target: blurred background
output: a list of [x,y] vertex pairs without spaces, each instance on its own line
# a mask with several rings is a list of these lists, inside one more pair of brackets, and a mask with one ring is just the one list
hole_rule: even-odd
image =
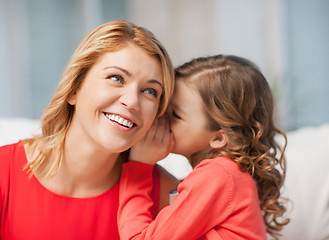
[[177,66],[195,57],[217,54],[233,54],[248,58],[253,61],[260,67],[270,83],[276,99],[276,117],[278,125],[285,130],[292,130],[307,126],[317,126],[329,122],[329,0],[148,0],[0,0],[0,117],[5,118],[17,117],[38,119],[49,102],[68,60],[79,43],[87,33],[102,23],[113,20],[127,20],[149,29],[157,36],[167,49],[172,58],[174,65]]
[[[329,177],[328,173],[329,135],[329,0],[0,0],[0,145],[30,136],[32,130],[39,126],[39,119],[50,100],[67,62],[79,43],[91,30],[103,23],[113,20],[127,20],[151,30],[167,49],[175,66],[179,65],[196,57],[218,54],[233,54],[250,59],[261,68],[273,91],[276,102],[275,118],[279,127],[288,132],[288,147],[286,153],[288,168],[284,194],[291,200],[292,205],[287,208],[291,222],[284,230],[284,240],[329,239]],[[178,179],[182,179],[191,171],[191,167],[183,156],[171,154],[166,158],[158,163],[163,166]]]

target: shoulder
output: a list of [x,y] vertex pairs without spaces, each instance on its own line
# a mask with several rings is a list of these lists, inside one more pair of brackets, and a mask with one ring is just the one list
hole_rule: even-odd
[[18,143],[14,143],[0,146],[0,153],[3,154],[7,153],[14,150],[17,146],[17,145],[21,143],[22,142],[16,142]]
[[13,144],[5,145],[0,147],[0,173],[1,177],[4,175],[8,175],[11,168],[15,168],[19,167],[23,164],[24,166],[24,160],[26,159],[24,147],[22,140],[18,142]]
[[6,186],[8,186],[11,169],[12,169],[14,164],[14,160],[16,157],[17,151],[19,148],[23,148],[23,146],[22,142],[18,142],[18,143],[6,145],[0,147],[0,188],[1,192],[6,189]]
[[205,176],[206,177],[202,179],[210,180],[211,178],[216,176],[216,178],[212,178],[212,180],[221,179],[225,182],[227,178],[230,178],[237,173],[238,168],[236,163],[230,159],[226,157],[216,157],[218,158],[209,159],[205,159],[200,162],[194,169],[188,177],[191,175]]
[[160,188],[160,195],[159,210],[161,210],[161,209],[169,204],[169,193],[174,190],[176,190],[179,183],[179,182],[176,178],[160,165],[157,164],[155,165],[157,169],[159,174]]
[[236,162],[235,162],[231,159],[227,157],[218,157],[216,158],[203,160],[195,169],[201,172],[204,172],[204,174],[217,174],[222,173],[221,177],[229,177],[233,179],[245,178],[251,178],[251,176],[247,173],[240,170]]
[[[220,157],[211,160],[211,164],[209,163],[211,171],[215,172],[216,171],[218,172],[216,180],[218,183],[216,184],[224,184],[229,187],[232,194],[232,199],[239,199],[238,202],[239,202],[243,199],[246,205],[257,203],[256,208],[258,205],[258,192],[256,184],[254,180],[251,175],[247,172],[241,171],[237,164],[229,158],[225,157]],[[220,183],[224,181],[227,183]]]
[[[223,163],[222,161],[231,161],[233,167],[235,163],[230,160],[226,160],[226,158],[218,157],[220,158],[206,159],[202,160],[192,171],[182,182],[179,186],[178,189],[179,192],[185,191],[192,192],[207,192],[211,195],[216,195],[216,193],[224,191],[232,192],[234,186],[234,182],[232,178],[231,170],[226,167],[227,163]],[[230,166],[230,163],[227,164]]]
[[193,185],[193,188],[202,188],[206,186],[209,188],[213,188],[214,192],[217,189],[230,189],[230,192],[235,193],[233,192],[239,191],[240,188],[252,186],[253,190],[256,188],[255,184],[252,178],[249,173],[241,171],[238,166],[234,161],[229,158],[225,157],[219,157],[211,159],[206,159],[200,162],[194,169],[186,178],[183,182],[185,182],[184,186],[189,185]]
[[256,184],[251,175],[247,172],[241,171],[236,163],[228,157],[220,157],[212,159],[204,159],[190,174],[184,181],[187,180],[185,186],[187,189],[187,185],[194,185],[190,188],[199,190],[205,188],[208,193],[218,196],[218,194],[227,199],[228,199],[228,203],[235,205],[239,205],[242,201],[244,206],[251,205],[258,207],[258,192]]
[[244,186],[255,185],[255,183],[252,177],[248,172],[242,171],[240,169],[237,163],[232,160],[232,159],[225,157],[222,157],[215,159],[214,164],[223,168],[227,173],[235,184],[236,185]]
[[21,141],[19,142],[7,145],[1,146],[0,149],[0,164],[2,165],[8,162],[9,162],[9,160],[13,158],[15,154],[17,149],[22,148],[23,148],[23,144]]

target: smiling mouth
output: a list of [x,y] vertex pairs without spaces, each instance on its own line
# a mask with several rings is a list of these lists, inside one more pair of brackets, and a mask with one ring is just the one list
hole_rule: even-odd
[[109,120],[117,123],[127,128],[131,128],[135,126],[136,126],[136,124],[129,120],[117,115],[108,113],[104,113],[104,114]]

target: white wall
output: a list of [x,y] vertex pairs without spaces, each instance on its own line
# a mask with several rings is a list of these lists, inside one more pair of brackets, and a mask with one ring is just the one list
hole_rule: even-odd
[[54,1],[32,0],[1,0],[0,5],[0,117],[22,117],[39,118],[50,99],[60,78],[66,63],[80,41],[92,28],[106,21],[117,19],[129,20],[150,30],[162,41],[172,58],[175,66],[179,65],[195,57],[222,53],[239,55],[250,59],[259,65],[271,86],[277,101],[277,111],[276,118],[280,126],[289,130],[310,125],[318,125],[329,122],[328,94],[329,86],[328,78],[329,74],[329,27],[329,1],[325,0],[310,1],[306,0],[202,0],[128,0],[122,1],[110,0]]

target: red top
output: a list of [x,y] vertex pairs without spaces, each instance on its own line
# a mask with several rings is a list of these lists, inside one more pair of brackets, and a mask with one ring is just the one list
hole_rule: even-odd
[[178,186],[178,195],[172,204],[162,209],[153,222],[149,209],[152,205],[152,201],[148,194],[152,185],[152,166],[135,162],[124,163],[120,186],[120,199],[118,215],[118,223],[121,240],[131,239],[182,240],[208,239],[253,240],[266,239],[266,230],[259,204],[257,187],[253,179],[248,173],[240,171],[236,163],[225,157],[203,160]]
[[[0,148],[0,239],[5,240],[19,239],[30,240],[36,240],[40,239],[45,240],[72,240],[77,239],[81,240],[88,239],[119,239],[117,224],[117,218],[119,182],[106,192],[96,197],[84,198],[76,198],[59,195],[51,192],[42,186],[34,176],[30,179],[26,171],[22,170],[27,161],[23,144],[21,142],[1,147]],[[155,189],[152,195],[155,202],[152,212],[153,216],[157,212],[159,200],[159,179],[158,170],[154,171]]]

